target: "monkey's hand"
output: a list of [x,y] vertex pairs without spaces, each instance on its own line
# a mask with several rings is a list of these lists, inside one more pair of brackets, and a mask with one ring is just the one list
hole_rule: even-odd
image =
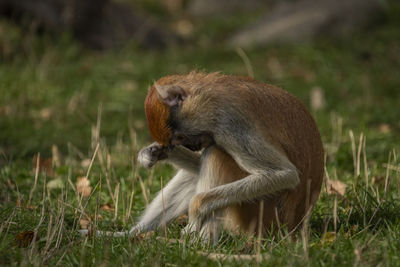
[[163,146],[156,142],[155,142],[150,145],[140,150],[138,154],[138,161],[142,166],[146,168],[150,168],[154,165],[159,161],[167,158],[167,150],[168,148]]

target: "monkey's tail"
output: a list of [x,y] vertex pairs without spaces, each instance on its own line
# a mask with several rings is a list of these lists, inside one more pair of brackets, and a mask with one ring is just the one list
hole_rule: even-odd
[[[95,233],[96,236],[99,237],[106,237],[104,236],[113,237],[129,237],[133,235],[134,234],[130,232],[132,231],[115,232],[107,231],[100,231],[98,229]],[[82,237],[83,236],[93,235],[94,233],[86,229],[82,229],[84,230],[78,230],[78,231]]]

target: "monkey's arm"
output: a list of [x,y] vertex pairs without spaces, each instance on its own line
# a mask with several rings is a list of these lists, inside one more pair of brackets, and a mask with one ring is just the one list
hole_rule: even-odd
[[[240,167],[247,171],[249,175],[237,181],[215,187],[207,191],[195,195],[191,202],[189,209],[189,218],[198,224],[201,224],[204,218],[209,215],[215,210],[234,204],[258,199],[263,197],[272,195],[286,189],[293,189],[299,182],[298,174],[295,166],[289,161],[285,155],[271,146],[253,136],[251,142],[243,142],[240,144],[234,140],[226,140],[230,143],[223,148],[233,157]],[[211,169],[213,164],[207,164],[207,150],[203,154],[202,164],[199,179],[203,179],[202,175],[215,175],[215,171]]]
[[174,219],[188,211],[189,203],[195,192],[195,188],[198,180],[197,176],[184,170],[180,170],[166,186],[157,195],[144,212],[138,224],[129,230],[129,234],[132,235],[138,232],[149,231],[164,225]]
[[192,151],[182,146],[175,146],[171,148],[163,147],[159,143],[155,142],[150,145],[142,149],[138,154],[138,160],[141,165],[147,168],[150,168],[159,161],[164,159],[170,163],[174,165],[179,169],[183,169],[187,171],[197,175],[199,171],[200,161],[200,154]]

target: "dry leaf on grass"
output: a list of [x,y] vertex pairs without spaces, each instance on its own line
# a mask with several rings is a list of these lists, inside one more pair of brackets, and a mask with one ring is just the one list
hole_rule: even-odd
[[341,196],[344,196],[346,191],[347,185],[339,180],[334,180],[326,179],[326,189],[328,194],[337,194]]
[[149,238],[155,234],[155,232],[153,231],[148,231],[150,232],[140,233],[142,234],[137,234],[133,235],[132,241],[135,242],[141,241]]
[[90,220],[86,219],[80,219],[79,223],[82,230],[83,229],[88,229],[90,225],[91,221],[90,223]]
[[390,125],[385,123],[383,123],[379,125],[379,132],[385,134],[389,133],[391,130]]
[[79,193],[83,195],[82,196],[86,197],[90,196],[92,189],[91,185],[90,187],[90,182],[88,178],[86,177],[79,177],[77,180],[76,184],[76,188]]
[[20,198],[17,198],[16,205],[16,207],[20,208],[24,208],[28,209],[33,210],[37,208],[37,206],[25,204],[22,203]]
[[374,185],[382,185],[385,180],[383,176],[381,175],[376,175],[378,176],[373,176],[371,179],[371,184]]
[[[32,242],[34,237],[34,232],[32,231],[25,231],[19,234],[15,237],[15,242],[17,246],[21,248],[25,248],[29,246]],[[39,238],[39,237],[37,234],[36,238],[36,242]]]
[[85,168],[87,168],[90,164],[91,163],[91,159],[83,159],[81,162],[81,166]]
[[100,209],[106,211],[110,212],[114,212],[114,207],[110,204],[106,204],[102,206],[101,205]]

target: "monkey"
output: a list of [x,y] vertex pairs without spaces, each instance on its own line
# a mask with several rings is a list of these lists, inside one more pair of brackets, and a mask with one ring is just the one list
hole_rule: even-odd
[[146,168],[150,168],[159,161],[166,161],[177,167],[177,173],[147,207],[136,225],[126,232],[116,232],[114,236],[131,235],[156,229],[167,224],[182,214],[188,213],[189,221],[182,233],[196,234],[205,242],[217,243],[221,229],[225,229],[233,233],[243,233],[254,236],[259,228],[264,235],[282,226],[292,232],[298,229],[304,219],[311,211],[319,196],[324,172],[324,153],[322,141],[316,123],[301,101],[281,88],[248,77],[194,71],[187,74],[165,76],[158,80],[150,87],[145,100],[145,110],[148,128],[151,136],[155,142],[139,151],[138,162]]
[[[191,72],[185,75],[172,75],[159,79],[149,90],[145,102],[145,109],[149,131],[155,143],[141,150],[138,156],[139,163],[148,168],[160,160],[169,161],[178,168],[177,174],[155,199],[145,211],[138,224],[131,229],[131,233],[138,231],[147,231],[165,224],[185,212],[189,213],[189,223],[186,230],[199,233],[218,241],[218,228],[222,227],[231,231],[254,234],[260,221],[264,233],[276,226],[285,225],[290,232],[298,227],[317,201],[322,183],[324,168],[324,153],[322,141],[315,121],[300,100],[280,88],[250,78],[216,73]],[[260,213],[260,200],[263,200],[264,207],[262,216]]]

